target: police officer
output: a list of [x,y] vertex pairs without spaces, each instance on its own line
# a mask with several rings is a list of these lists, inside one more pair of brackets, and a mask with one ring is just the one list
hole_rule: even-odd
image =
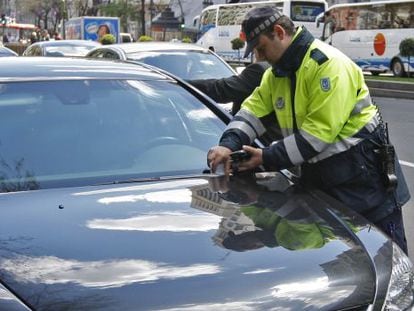
[[[407,248],[402,218],[401,206],[409,200],[410,196],[398,161],[393,161],[398,179],[398,187],[390,187],[380,154],[381,146],[385,145],[386,141],[380,116],[377,107],[373,104],[361,70],[355,63],[338,50],[316,39],[303,27],[295,28],[293,22],[274,8],[264,7],[251,10],[241,25],[247,41],[246,56],[255,48],[273,67],[265,72],[260,85],[243,103],[241,109],[227,127],[220,140],[219,145],[210,149],[207,158],[213,173],[219,165],[224,163],[226,175],[231,172],[230,153],[243,148],[252,157],[238,166],[239,171],[248,170],[261,166],[277,170],[300,166],[302,171],[301,180],[305,185],[319,188],[346,204],[375,224],[385,232],[407,253]],[[264,149],[250,147],[254,139],[264,134],[266,129],[261,120],[271,118],[279,127],[283,137]]]

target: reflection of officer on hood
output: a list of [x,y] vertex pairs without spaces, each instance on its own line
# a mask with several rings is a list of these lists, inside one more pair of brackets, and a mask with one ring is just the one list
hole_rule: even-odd
[[[330,241],[338,238],[341,234],[342,227],[334,228],[325,221],[326,217],[318,213],[325,213],[325,209],[318,209],[320,202],[310,196],[292,188],[287,188],[283,191],[264,191],[257,185],[260,181],[254,182],[243,179],[233,178],[224,188],[225,192],[219,193],[224,202],[232,202],[243,206],[234,210],[239,219],[249,218],[255,226],[244,226],[245,230],[233,230],[229,224],[231,216],[223,218],[214,239],[223,247],[237,251],[251,250],[263,247],[272,247],[281,246],[290,250],[298,250],[320,248]],[[350,228],[356,233],[357,228],[345,220]],[[272,184],[268,182],[266,188]]]
[[[297,219],[290,220],[290,219],[281,217],[276,211],[268,208],[264,208],[259,206],[253,205],[241,208],[242,212],[247,216],[252,219],[255,224],[260,230],[261,234],[256,236],[260,238],[265,238],[264,245],[269,247],[280,246],[290,250],[295,250],[315,248],[319,248],[332,239],[336,239],[335,234],[333,234],[332,229],[327,226],[322,222],[318,222],[309,214]],[[228,242],[224,242],[227,246],[229,246]]]
[[[258,204],[242,207],[241,208],[242,213],[252,219],[257,229],[255,232],[243,233],[239,236],[230,234],[227,238],[223,240],[223,246],[230,249],[240,251],[252,249],[252,245],[260,245],[270,247],[281,246],[290,250],[299,250],[320,248],[330,241],[338,239],[338,232],[310,209],[303,205],[305,201],[293,199],[288,201],[278,209],[274,207],[270,208],[261,206],[259,200]],[[347,222],[354,232],[359,231],[356,227]],[[288,214],[284,215],[287,210]]]

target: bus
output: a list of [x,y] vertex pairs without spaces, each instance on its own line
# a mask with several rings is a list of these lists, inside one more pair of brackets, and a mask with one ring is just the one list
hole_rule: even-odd
[[5,34],[9,37],[9,42],[28,41],[32,32],[36,31],[37,27],[34,24],[22,23],[11,22],[1,26],[2,30],[2,35]]
[[225,59],[229,61],[235,60],[240,61],[239,56],[244,54],[244,48],[239,51],[233,50],[231,42],[234,38],[239,38],[241,29],[241,24],[247,12],[254,8],[266,6],[273,6],[278,9],[285,15],[289,16],[296,25],[304,25],[310,32],[319,37],[321,34],[321,29],[317,28],[315,22],[316,17],[327,9],[327,2],[324,0],[304,0],[300,1],[290,0],[276,0],[274,1],[266,1],[238,3],[218,4],[209,6],[202,10],[197,24],[199,33],[198,37],[197,44],[214,51]]
[[370,72],[374,75],[391,71],[396,76],[404,76],[409,72],[413,72],[414,57],[410,57],[410,63],[408,63],[408,58],[400,56],[399,46],[402,40],[414,37],[414,1],[410,0],[389,0],[385,1],[365,2],[332,5],[323,15],[317,18],[316,25],[322,29],[322,34],[321,39],[326,42],[337,48],[347,55],[365,71]]

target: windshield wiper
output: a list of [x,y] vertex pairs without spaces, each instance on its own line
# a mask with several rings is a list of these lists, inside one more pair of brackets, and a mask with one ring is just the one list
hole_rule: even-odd
[[198,174],[194,175],[195,174],[191,175],[170,176],[152,177],[134,178],[123,180],[118,180],[107,182],[95,184],[94,185],[111,185],[120,184],[135,183],[148,182],[161,181],[178,180],[185,179],[202,178],[206,176],[202,174]]

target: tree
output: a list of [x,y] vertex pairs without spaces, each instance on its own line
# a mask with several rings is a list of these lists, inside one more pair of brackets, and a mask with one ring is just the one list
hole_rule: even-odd
[[129,0],[121,0],[115,3],[112,2],[105,5],[100,5],[100,11],[106,16],[111,16],[120,17],[120,22],[123,32],[128,32],[128,19],[134,20],[138,20],[138,16],[137,12],[138,12],[137,6],[127,2]]
[[237,37],[232,40],[231,39],[232,48],[233,50],[237,50],[238,52],[238,57],[240,63],[240,49],[244,47],[245,43],[243,40]]
[[74,2],[74,6],[76,11],[75,15],[80,16],[87,16],[85,15],[92,16],[96,16],[97,14],[97,8],[95,7],[96,12],[94,12],[93,8],[90,8],[89,5],[89,1],[87,0],[77,0]]
[[103,45],[105,45],[114,44],[116,40],[115,36],[111,34],[106,34],[98,41]]
[[414,56],[414,38],[406,38],[400,42],[399,48],[400,52],[400,55],[404,57],[408,57],[408,76],[410,76],[410,57],[413,56]]
[[54,1],[50,0],[41,1],[39,0],[28,0],[23,3],[24,8],[35,16],[35,24],[40,28],[47,28],[48,26],[48,15],[51,10]]
[[[60,22],[63,17],[63,9],[62,0],[26,0],[22,2],[21,10],[26,11],[33,14],[35,18],[34,24],[35,24],[40,28],[56,31],[57,26]],[[49,23],[51,20],[52,27],[50,27]]]
[[141,35],[138,40],[140,42],[154,41],[153,40],[153,38],[149,36],[145,35]]

